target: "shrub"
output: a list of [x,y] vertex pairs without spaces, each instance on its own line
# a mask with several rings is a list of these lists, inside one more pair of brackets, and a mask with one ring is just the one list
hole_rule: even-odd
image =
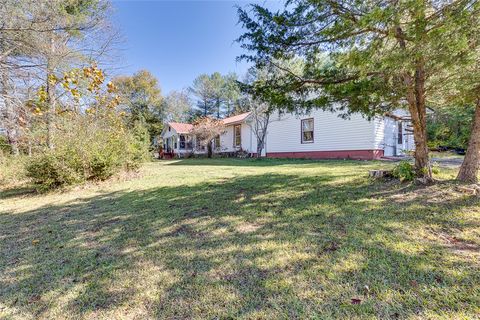
[[66,185],[82,182],[84,180],[80,168],[73,165],[72,158],[65,159],[58,153],[48,151],[32,158],[26,167],[27,175],[31,178],[38,190],[43,191]]
[[34,157],[27,167],[27,175],[31,177],[38,190],[42,191],[63,186],[80,183],[90,180],[105,180],[121,170],[135,170],[148,156],[148,143],[139,139],[134,130],[128,130],[117,117],[94,117],[87,115],[76,115],[68,118],[64,118],[59,125],[60,129],[56,136],[54,149],[44,151]]
[[412,181],[415,177],[415,172],[414,167],[410,162],[403,160],[398,163],[394,168],[392,172],[392,175],[396,178],[403,182],[404,181]]
[[8,142],[8,140],[6,136],[0,134],[0,153],[5,154],[10,154],[12,150],[11,151],[11,146]]

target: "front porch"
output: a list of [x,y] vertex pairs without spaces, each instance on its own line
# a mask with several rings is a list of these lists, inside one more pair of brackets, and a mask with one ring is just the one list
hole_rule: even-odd
[[165,159],[182,158],[188,155],[195,153],[194,140],[195,140],[193,135],[185,134],[175,134],[165,139],[163,145],[163,150],[160,154],[160,159]]

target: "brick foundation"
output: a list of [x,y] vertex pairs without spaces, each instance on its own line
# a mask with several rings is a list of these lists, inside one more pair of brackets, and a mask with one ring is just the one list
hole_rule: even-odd
[[347,159],[366,160],[370,160],[379,159],[383,156],[384,150],[342,150],[340,151],[316,151],[294,152],[268,152],[266,156],[270,158],[295,158],[318,159]]

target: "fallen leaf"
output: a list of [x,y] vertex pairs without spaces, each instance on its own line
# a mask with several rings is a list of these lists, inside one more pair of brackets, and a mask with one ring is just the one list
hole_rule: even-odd
[[32,239],[32,244],[35,245],[39,244],[40,241],[37,239],[33,240]]
[[360,304],[362,300],[358,298],[352,298],[351,301],[352,304]]
[[364,288],[364,294],[367,295],[370,293],[370,289],[368,285],[365,285]]

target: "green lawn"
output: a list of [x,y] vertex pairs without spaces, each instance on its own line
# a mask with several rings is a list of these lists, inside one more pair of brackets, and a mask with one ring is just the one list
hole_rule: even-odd
[[[305,318],[328,319],[478,319],[480,311],[480,199],[456,191],[452,182],[445,182],[422,188],[391,182],[374,182],[366,178],[369,169],[389,166],[385,163],[348,161],[210,160],[193,159],[150,163],[143,168],[140,177],[43,195],[29,193],[24,190],[3,190],[0,196],[0,318],[11,319],[133,319],[163,318],[168,319],[284,319]],[[454,171],[442,172],[442,178],[452,178]]]

